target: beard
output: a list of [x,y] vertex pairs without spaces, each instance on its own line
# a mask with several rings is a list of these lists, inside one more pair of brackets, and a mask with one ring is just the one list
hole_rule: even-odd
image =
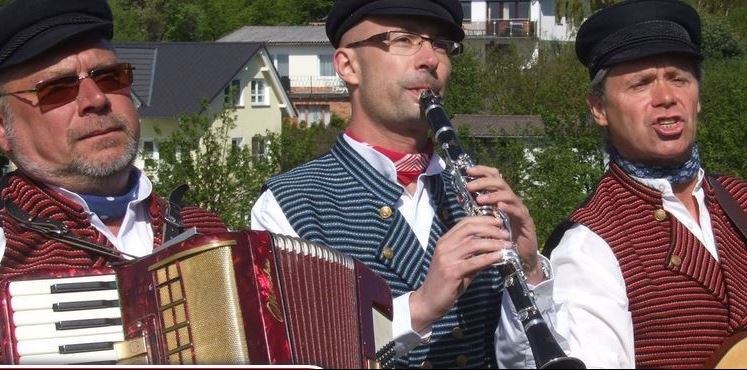
[[[94,154],[73,153],[71,161],[63,166],[54,166],[44,163],[40,163],[28,158],[20,147],[12,125],[6,124],[6,134],[11,150],[9,154],[18,167],[36,179],[63,178],[84,178],[94,180],[106,178],[118,174],[127,169],[133,164],[137,154],[138,146],[138,136],[132,125],[128,125],[126,120],[119,116],[97,118],[89,124],[85,132],[72,130],[68,132],[67,141],[72,144],[94,130],[109,129],[121,129],[125,134],[125,141],[112,139],[98,143],[94,149]],[[120,153],[114,158],[97,156],[96,152],[117,147],[121,146]],[[12,120],[5,121],[10,123]]]

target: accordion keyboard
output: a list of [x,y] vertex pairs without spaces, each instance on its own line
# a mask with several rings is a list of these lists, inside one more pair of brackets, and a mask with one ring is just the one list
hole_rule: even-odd
[[26,365],[75,364],[115,364],[117,358],[114,343],[124,340],[122,322],[115,275],[98,275],[67,278],[16,281],[10,283],[8,289],[11,304],[13,336],[16,342],[16,353],[19,357],[18,364]]

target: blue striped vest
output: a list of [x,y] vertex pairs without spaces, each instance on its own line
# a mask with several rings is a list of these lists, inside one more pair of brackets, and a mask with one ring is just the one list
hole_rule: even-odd
[[[458,204],[448,174],[435,175],[428,181],[432,204],[436,212],[431,228],[427,250],[423,249],[403,216],[396,211],[395,204],[404,190],[380,174],[346,143],[340,136],[329,153],[268,181],[267,186],[273,193],[290,223],[301,238],[333,247],[363,262],[387,281],[395,297],[417,289],[425,279],[436,242],[442,234],[465,215]],[[446,316],[433,325],[431,343],[418,346],[398,363],[398,367],[475,368],[495,368],[494,336],[500,313],[502,283],[499,273],[493,268],[480,273]],[[390,207],[394,212],[388,217],[379,211],[384,207]]]

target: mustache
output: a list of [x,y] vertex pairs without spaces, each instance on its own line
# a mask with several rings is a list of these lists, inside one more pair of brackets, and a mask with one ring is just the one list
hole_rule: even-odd
[[92,135],[97,132],[108,131],[115,131],[119,130],[126,131],[130,131],[128,127],[127,122],[124,118],[116,115],[112,116],[97,117],[89,119],[86,125],[68,131],[68,138],[69,142],[74,142]]

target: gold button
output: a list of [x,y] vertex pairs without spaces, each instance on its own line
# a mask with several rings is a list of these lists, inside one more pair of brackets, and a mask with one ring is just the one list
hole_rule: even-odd
[[672,255],[672,258],[671,256],[670,261],[674,266],[679,267],[682,263],[682,258],[678,255]]
[[383,219],[387,219],[391,217],[393,213],[392,208],[388,206],[384,206],[379,209],[379,216]]
[[452,329],[452,336],[457,339],[462,339],[464,336],[464,332],[462,328],[458,326]]
[[422,364],[421,362],[420,368],[425,369],[432,369],[433,367],[431,363],[431,362],[426,360]]
[[463,355],[459,355],[456,359],[456,365],[459,367],[464,367],[467,365],[468,361],[468,360],[467,356],[462,354]]
[[387,246],[388,247],[384,247],[382,253],[382,257],[388,260],[393,258],[394,256],[394,252],[391,248]]
[[667,218],[667,212],[662,209],[658,209],[654,211],[654,216],[657,221],[662,222],[666,220]]

